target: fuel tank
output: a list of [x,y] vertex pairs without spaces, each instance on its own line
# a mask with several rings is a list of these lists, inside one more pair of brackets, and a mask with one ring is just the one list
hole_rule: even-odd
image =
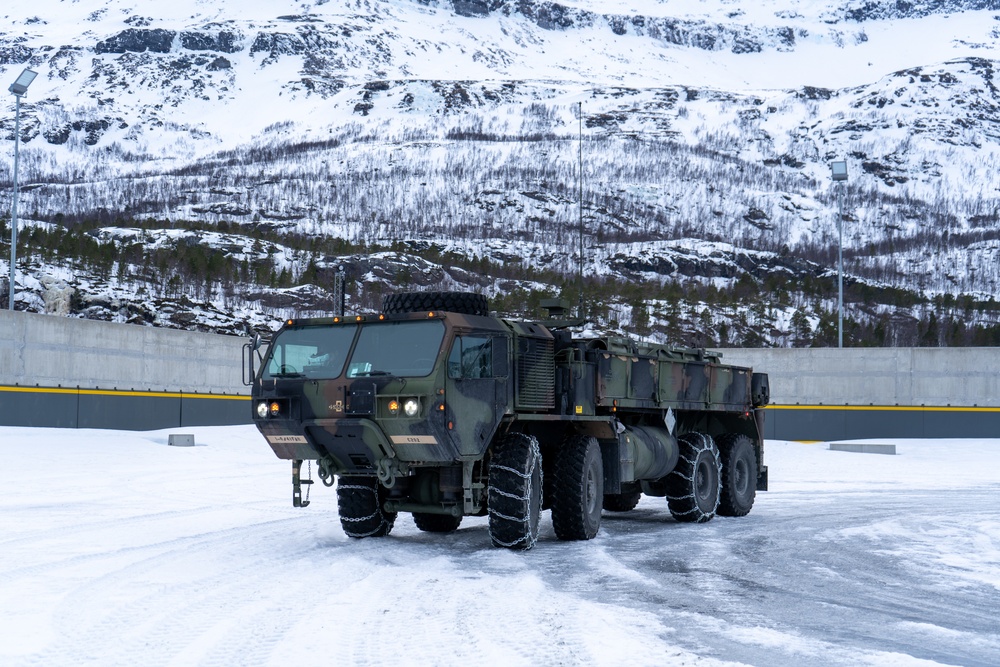
[[679,453],[676,439],[665,428],[649,426],[626,426],[624,431],[618,436],[624,459],[632,461],[632,474],[629,480],[627,472],[623,476],[623,481],[655,480],[663,477],[670,473],[677,464]]

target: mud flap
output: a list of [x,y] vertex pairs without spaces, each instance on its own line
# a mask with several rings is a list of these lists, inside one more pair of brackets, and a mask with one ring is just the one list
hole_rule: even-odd
[[768,491],[768,470],[767,466],[762,466],[758,474],[756,489],[758,491]]

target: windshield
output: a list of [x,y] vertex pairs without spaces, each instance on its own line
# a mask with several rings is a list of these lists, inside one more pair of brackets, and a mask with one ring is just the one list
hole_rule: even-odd
[[347,377],[359,377],[385,375],[404,377],[423,377],[429,375],[434,368],[435,360],[442,343],[445,331],[444,323],[439,320],[409,321],[367,325],[362,328],[347,371]]
[[332,379],[340,376],[357,329],[357,325],[349,326],[317,326],[284,329],[271,344],[267,363],[263,367],[261,377],[266,379],[288,377],[300,377],[320,379]]

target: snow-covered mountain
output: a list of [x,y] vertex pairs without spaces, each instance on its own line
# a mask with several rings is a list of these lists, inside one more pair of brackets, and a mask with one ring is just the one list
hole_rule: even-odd
[[[40,72],[21,108],[20,215],[38,243],[96,244],[99,261],[69,250],[25,249],[19,307],[158,324],[235,331],[329,308],[329,274],[337,264],[351,267],[353,307],[375,307],[382,291],[421,284],[484,290],[506,310],[528,307],[544,293],[575,295],[581,221],[584,233],[583,267],[594,315],[611,325],[695,343],[795,344],[830,342],[826,328],[836,302],[837,192],[828,178],[830,160],[847,159],[850,177],[843,194],[847,310],[856,341],[879,344],[988,342],[1000,333],[999,105],[992,55],[1000,41],[1000,0],[930,0],[896,3],[789,0],[647,0],[640,8],[620,0],[405,0],[104,2],[39,0],[0,10],[0,77],[11,82],[25,65]],[[12,186],[13,96],[0,114],[0,135],[8,139],[0,180],[5,210]],[[986,330],[986,339],[944,332],[945,323]]]

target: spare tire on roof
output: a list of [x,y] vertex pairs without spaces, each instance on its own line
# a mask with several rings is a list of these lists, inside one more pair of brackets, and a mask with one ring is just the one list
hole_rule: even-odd
[[489,312],[487,299],[484,295],[466,292],[406,292],[386,295],[383,297],[382,312],[386,314],[396,314],[437,310],[471,315],[488,316]]

